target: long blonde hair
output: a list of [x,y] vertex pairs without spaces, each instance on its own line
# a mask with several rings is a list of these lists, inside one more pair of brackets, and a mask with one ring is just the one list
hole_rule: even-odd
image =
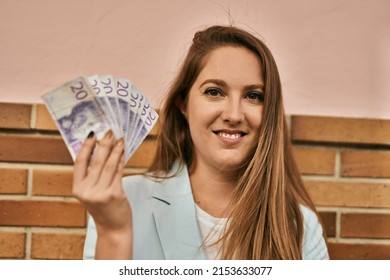
[[165,101],[160,112],[160,131],[157,141],[157,150],[154,162],[148,171],[160,174],[169,171],[175,161],[191,166],[193,159],[193,146],[187,122],[180,109],[180,104],[186,103],[189,91],[204,66],[204,59],[211,51],[224,46],[233,46],[246,48],[255,54],[260,60],[264,82],[264,103],[262,120],[258,145],[254,149],[243,166],[231,201],[231,213],[228,226],[221,238],[222,246],[221,259],[302,259],[303,220],[299,205],[305,205],[315,212],[315,208],[305,189],[292,154],[292,150],[284,114],[281,85],[278,70],[272,54],[264,43],[259,39],[245,30],[231,26],[212,26],[195,34],[193,42],[181,67],[169,90]]

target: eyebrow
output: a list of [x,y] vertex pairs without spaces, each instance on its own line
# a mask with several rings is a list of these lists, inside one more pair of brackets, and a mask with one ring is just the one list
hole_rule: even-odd
[[[227,83],[223,80],[217,79],[207,79],[199,86],[201,87],[205,85],[205,84],[212,83],[222,87],[228,87]],[[254,84],[250,85],[247,85],[243,88],[246,90],[259,89],[264,90],[264,85],[262,84]]]

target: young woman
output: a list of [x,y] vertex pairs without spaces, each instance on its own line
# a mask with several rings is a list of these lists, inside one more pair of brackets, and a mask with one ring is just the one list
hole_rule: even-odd
[[294,161],[284,115],[281,86],[277,67],[271,53],[261,40],[241,29],[229,26],[213,26],[195,34],[192,45],[176,78],[172,84],[160,113],[161,126],[155,160],[147,174],[122,178],[123,162],[123,139],[116,142],[110,131],[100,142],[91,160],[90,156],[97,141],[94,136],[87,138],[75,163],[73,193],[83,204],[91,215],[86,239],[84,258],[124,259],[328,259],[328,254],[325,239],[315,208],[305,189]]

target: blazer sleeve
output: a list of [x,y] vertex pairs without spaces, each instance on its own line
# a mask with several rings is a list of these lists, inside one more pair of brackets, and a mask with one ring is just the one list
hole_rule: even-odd
[[97,238],[97,233],[95,224],[93,218],[89,215],[88,226],[84,245],[83,258],[85,260],[90,260],[95,259],[95,250]]

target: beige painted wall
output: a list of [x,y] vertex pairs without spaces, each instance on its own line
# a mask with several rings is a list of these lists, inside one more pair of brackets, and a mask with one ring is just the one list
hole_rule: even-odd
[[128,78],[146,93],[154,105],[158,105],[188,46],[194,32],[200,28],[212,24],[227,24],[231,18],[240,26],[255,30],[268,44],[274,54],[280,69],[284,88],[286,111],[290,114],[390,118],[390,1],[386,0],[219,0],[180,1],[176,0],[155,1],[151,0],[17,0],[0,0],[0,102],[40,103],[42,94],[79,75],[111,74]]

